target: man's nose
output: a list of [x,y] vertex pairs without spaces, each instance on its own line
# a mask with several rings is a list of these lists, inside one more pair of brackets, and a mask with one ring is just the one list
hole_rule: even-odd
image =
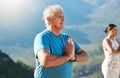
[[64,22],[64,16],[62,19],[61,17],[61,21]]

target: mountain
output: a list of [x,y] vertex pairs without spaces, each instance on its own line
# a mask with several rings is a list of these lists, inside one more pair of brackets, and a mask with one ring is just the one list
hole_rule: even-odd
[[[16,63],[8,55],[4,54],[5,52],[4,53],[1,53],[1,51],[0,51],[0,78],[5,78],[6,76],[5,74],[9,74],[10,73],[10,75],[6,75],[9,76],[9,77],[6,78],[25,78],[26,77],[26,78],[32,78],[33,77],[33,68],[31,72],[31,67],[29,67],[29,66],[32,66],[34,68],[34,65],[33,66],[29,64],[31,64],[30,61],[36,61],[34,60],[34,57],[32,52],[30,53],[30,52],[28,52],[28,55],[26,51],[24,54],[21,53],[22,55],[18,55],[16,51],[16,54],[13,55],[13,56],[10,56],[15,58],[17,58],[15,59],[16,61],[19,60],[23,62],[24,61],[25,64],[22,63],[21,62],[17,62]],[[102,45],[101,44],[89,44],[89,45],[81,45],[81,48],[84,49],[88,54],[89,55],[89,61],[85,63],[75,63],[73,64],[73,78],[88,78],[89,77],[89,78],[103,78],[102,73],[101,73],[101,65],[103,60],[104,59],[103,50],[102,50]],[[9,59],[9,63],[8,63],[7,64],[5,63],[5,60],[4,61],[1,61],[3,59],[7,58],[7,59]],[[1,74],[1,72],[3,72],[3,71],[8,71],[7,73],[6,72],[4,72],[5,77],[3,76],[3,77],[1,77],[1,75],[3,75],[3,73]],[[20,77],[16,77],[16,75],[15,74],[19,73],[18,76],[20,75]],[[3,65],[3,64],[6,64],[4,65],[5,67],[1,67],[1,63]],[[10,72],[12,72],[15,71],[15,74]],[[18,56],[20,56],[22,59],[20,60],[20,58]],[[29,65],[29,66],[27,66],[25,64]],[[1,68],[2,68],[2,71],[1,71]],[[25,59],[27,58],[28,60]],[[25,55],[24,57],[23,55]],[[10,69],[8,70],[8,68]],[[16,68],[17,70],[15,70]],[[23,71],[21,72],[21,71]],[[11,75],[11,74],[13,74]],[[16,56],[17,55],[17,56]],[[29,60],[29,61],[28,61]],[[7,62],[8,62],[8,61]],[[11,64],[10,64],[11,63]],[[8,67],[9,66],[9,67]],[[6,68],[6,69],[5,69]],[[25,73],[26,72],[26,73]]]
[[33,78],[33,68],[30,67],[19,61],[15,62],[6,54],[4,53],[0,50],[0,78]]
[[83,32],[77,30],[71,29],[67,29],[63,30],[63,33],[66,33],[72,37],[77,43],[84,44],[90,44],[91,42],[91,40],[87,39],[87,37],[88,35]]
[[[101,66],[104,58],[104,54],[101,44],[96,44],[98,45],[95,44],[93,45],[89,46],[91,45],[87,46],[89,45],[85,46],[82,46],[84,49],[85,50],[87,50],[88,56],[89,54],[89,58],[88,62],[82,63],[74,63],[73,66],[73,78],[103,78],[103,76],[101,70]],[[88,48],[89,49],[86,49],[84,48]]]

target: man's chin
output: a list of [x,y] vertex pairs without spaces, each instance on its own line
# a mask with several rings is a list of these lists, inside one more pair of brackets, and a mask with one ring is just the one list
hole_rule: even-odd
[[63,27],[60,28],[63,29],[64,29],[64,25]]
[[63,24],[62,26],[61,24],[61,28],[64,28]]

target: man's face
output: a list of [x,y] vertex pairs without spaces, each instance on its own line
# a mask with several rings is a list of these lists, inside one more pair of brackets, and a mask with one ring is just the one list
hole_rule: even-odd
[[55,12],[53,16],[53,18],[51,18],[51,26],[53,29],[60,30],[64,28],[64,16],[61,10],[60,10],[56,12]]

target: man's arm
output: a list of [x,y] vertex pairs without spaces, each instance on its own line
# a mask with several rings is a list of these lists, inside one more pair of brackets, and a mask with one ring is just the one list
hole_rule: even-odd
[[62,64],[68,61],[74,56],[74,52],[72,52],[74,48],[73,44],[75,43],[73,42],[72,38],[69,38],[66,44],[66,45],[63,50],[63,55],[61,56],[56,56],[50,53],[51,52],[45,49],[41,49],[38,53],[37,56],[38,54],[38,58],[39,60],[41,65],[45,67],[57,66]]
[[44,49],[43,49],[39,51],[38,54],[38,58],[40,62],[41,65],[45,67],[57,66],[66,62],[70,59],[70,56],[65,55],[61,56],[56,56],[51,54],[48,50]]
[[81,49],[77,51],[76,54],[76,61],[74,62],[84,62],[88,61],[89,58],[88,57],[87,51],[86,53],[85,51]]

